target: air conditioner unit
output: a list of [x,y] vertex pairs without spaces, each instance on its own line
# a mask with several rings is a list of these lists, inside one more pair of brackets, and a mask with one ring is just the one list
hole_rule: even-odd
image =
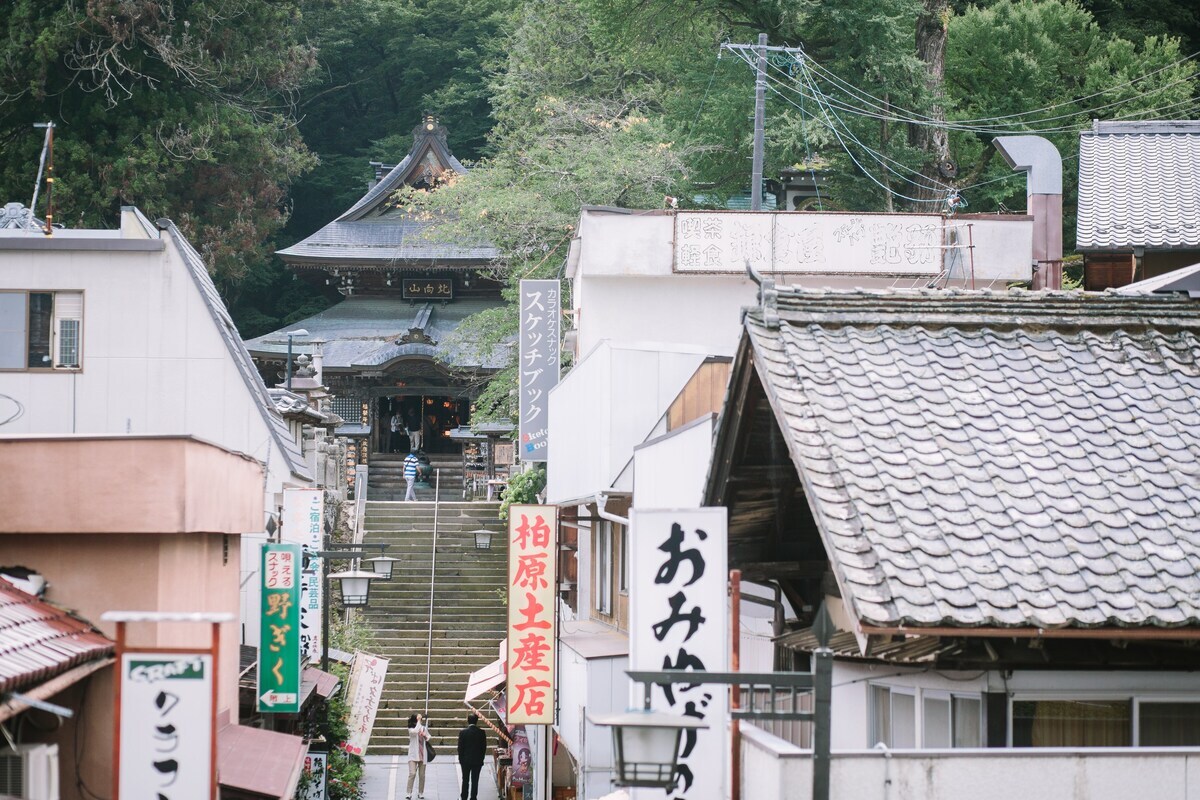
[[0,794],[28,800],[60,800],[59,785],[58,744],[32,744],[28,745],[18,745],[15,751],[8,748],[0,749]]

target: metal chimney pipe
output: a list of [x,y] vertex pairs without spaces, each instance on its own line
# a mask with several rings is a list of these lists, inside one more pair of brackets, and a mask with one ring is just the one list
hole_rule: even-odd
[[1056,147],[1044,137],[1028,135],[996,137],[992,142],[1010,167],[1027,174],[1027,213],[1034,217],[1033,247],[1032,258],[1034,267],[1032,289],[1062,289],[1062,261],[1063,255],[1062,168],[1061,157]]

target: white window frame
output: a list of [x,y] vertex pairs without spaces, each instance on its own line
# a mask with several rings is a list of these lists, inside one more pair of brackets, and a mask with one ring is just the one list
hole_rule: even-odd
[[[1131,715],[1136,715],[1136,701],[1140,696],[1151,700],[1155,695],[1137,695],[1128,691],[1111,690],[1083,691],[1076,693],[1054,690],[1052,691],[1030,691],[1014,692],[1009,695],[1007,705],[1006,744],[1007,748],[1014,748],[1013,740],[1014,720],[1013,706],[1016,702],[1029,701],[1062,701],[1066,702],[1083,701],[1111,701],[1122,700],[1129,701],[1131,705]],[[1131,733],[1131,747],[1137,747],[1136,720],[1131,718],[1131,724],[1134,729]]]
[[965,747],[955,742],[955,699],[964,700],[973,700],[979,704],[979,728],[977,732],[980,746],[986,746],[986,705],[982,693],[964,692],[940,689],[922,689],[920,701],[920,720],[919,724],[921,749],[934,749],[925,745],[927,725],[925,717],[925,699],[948,702],[949,708],[949,724],[948,739],[950,748]]
[[617,585],[619,594],[624,595],[629,595],[629,527],[625,525],[621,525],[618,539],[620,544],[619,565],[619,569]]
[[607,520],[600,520],[595,526],[595,547],[596,559],[594,567],[596,578],[596,591],[594,601],[594,605],[596,612],[604,616],[612,616],[613,612],[612,594],[613,595],[612,523]]
[[[903,686],[896,686],[884,683],[868,683],[868,739],[875,739],[874,735],[877,725],[877,716],[878,712],[875,700],[875,689],[886,689],[889,693],[889,729],[887,737],[889,741],[885,743],[888,748],[893,749],[895,718],[893,696],[898,694],[912,698],[914,706],[913,719],[913,733],[914,749],[919,749],[923,734],[920,718],[922,714],[922,706],[920,693],[915,687]],[[872,748],[876,745],[877,741],[868,741],[867,748]]]
[[[16,367],[0,367],[0,372],[28,372],[81,371],[83,359],[83,319],[84,293],[80,290],[32,289],[0,289],[0,294],[23,296],[25,317],[23,331],[24,338],[21,344],[24,365]],[[51,296],[51,319],[49,347],[50,365],[29,365],[28,358],[30,327],[30,317],[29,313],[30,295],[47,294]],[[75,322],[75,363],[64,363],[63,355],[64,337],[63,327],[64,322]],[[68,306],[64,310],[59,306]]]

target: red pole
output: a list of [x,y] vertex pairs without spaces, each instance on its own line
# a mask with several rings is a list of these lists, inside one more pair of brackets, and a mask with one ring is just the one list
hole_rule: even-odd
[[[114,673],[115,689],[115,697],[113,715],[114,720],[112,794],[113,800],[119,800],[120,794],[120,778],[121,716],[121,699],[123,672],[123,658],[125,647],[125,638],[126,630],[124,622],[116,622],[116,645],[115,652],[116,660]],[[76,726],[82,725],[81,721],[77,717]],[[77,729],[76,736],[80,735]],[[80,765],[76,764],[77,770]]]
[[218,734],[217,725],[219,685],[220,629],[220,623],[213,622],[212,627],[212,678],[213,686],[211,704],[210,756],[210,797],[214,800],[218,800]]
[[[735,569],[730,572],[732,640],[731,672],[740,672],[740,589],[741,571]],[[731,800],[740,800],[740,720],[733,718],[731,722]],[[736,710],[740,708],[740,686],[734,683],[731,687],[731,709]]]

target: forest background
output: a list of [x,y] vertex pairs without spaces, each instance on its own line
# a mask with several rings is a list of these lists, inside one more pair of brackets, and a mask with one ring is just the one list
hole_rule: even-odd
[[[114,225],[123,203],[175,220],[202,252],[244,338],[253,337],[310,315],[339,299],[292,278],[272,252],[304,238],[357,201],[373,173],[368,160],[396,163],[411,147],[411,131],[427,111],[449,129],[450,146],[472,171],[433,193],[408,193],[395,202],[446,221],[441,236],[487,238],[502,252],[495,272],[505,280],[558,275],[582,204],[657,208],[674,196],[682,207],[720,207],[749,189],[754,67],[721,42],[749,43],[765,32],[771,44],[803,48],[801,57],[775,56],[768,67],[767,177],[789,168],[821,175],[822,195],[811,207],[850,210],[939,210],[965,199],[972,211],[1024,208],[1024,181],[994,156],[993,136],[1028,131],[1051,137],[1063,155],[1068,248],[1072,240],[1078,133],[1097,119],[1187,119],[1196,116],[1200,9],[1193,0],[589,0],[0,0],[0,202],[30,202],[43,138],[33,123],[55,121],[55,220],[72,227]],[[515,316],[498,310],[463,331],[478,347],[489,348],[515,330]],[[509,414],[511,375],[502,374],[480,401],[483,415]]]

